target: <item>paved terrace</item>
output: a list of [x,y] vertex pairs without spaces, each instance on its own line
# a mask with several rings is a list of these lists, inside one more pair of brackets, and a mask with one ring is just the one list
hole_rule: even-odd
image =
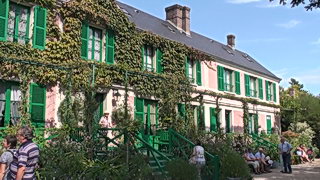
[[293,172],[292,174],[285,174],[280,172],[281,169],[272,169],[272,173],[267,173],[259,175],[254,175],[254,180],[271,180],[275,179],[280,180],[319,180],[320,178],[320,159],[316,159],[316,160],[311,163],[310,163],[295,165],[292,166]]

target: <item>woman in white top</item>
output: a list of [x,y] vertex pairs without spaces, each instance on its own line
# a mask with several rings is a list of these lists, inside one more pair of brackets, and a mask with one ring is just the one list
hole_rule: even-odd
[[200,180],[201,178],[201,170],[205,165],[206,160],[205,159],[205,151],[203,147],[201,146],[201,142],[198,140],[195,147],[193,148],[193,152],[191,156],[190,163],[195,164],[197,168],[198,172],[198,176]]

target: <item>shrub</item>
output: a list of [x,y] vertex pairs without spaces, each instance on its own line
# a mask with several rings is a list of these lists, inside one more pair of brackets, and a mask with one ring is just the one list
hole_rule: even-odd
[[220,171],[221,173],[220,178],[222,179],[226,179],[229,177],[234,177],[232,178],[238,177],[242,179],[250,179],[251,177],[248,165],[247,164],[241,155],[237,152],[229,145],[224,143],[217,143],[213,144],[209,144],[205,145],[205,150],[206,150],[210,153],[218,155],[220,159]]
[[188,179],[193,180],[197,179],[198,172],[195,166],[190,164],[186,161],[182,159],[175,159],[175,160],[168,162],[165,169],[168,171],[169,176],[172,177],[172,180],[184,180]]

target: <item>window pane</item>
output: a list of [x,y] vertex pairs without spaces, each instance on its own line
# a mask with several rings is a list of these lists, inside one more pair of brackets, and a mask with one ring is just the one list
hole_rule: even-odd
[[145,68],[149,71],[153,71],[153,48],[149,46],[146,48],[145,55],[146,55],[145,58]]
[[100,61],[100,57],[101,45],[101,40],[102,32],[99,30],[95,29],[94,38],[95,36],[94,40],[95,38],[94,45],[94,59]]
[[188,72],[189,70],[189,79],[193,79],[193,61],[189,60],[187,64],[188,64],[188,70],[189,68]]
[[22,44],[25,44],[26,43],[26,39],[27,26],[28,13],[28,9],[26,8],[20,8],[20,13],[19,11],[20,17],[19,25],[18,29],[19,33],[18,31],[18,42]]
[[15,20],[16,16],[15,18],[16,14],[15,16],[16,7],[10,4],[9,8],[8,23],[8,38],[7,36],[8,41],[11,41],[12,43],[13,39],[14,33],[15,24]]

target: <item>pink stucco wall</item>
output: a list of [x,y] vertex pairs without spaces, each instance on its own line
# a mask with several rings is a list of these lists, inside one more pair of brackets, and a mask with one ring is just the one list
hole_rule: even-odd
[[56,107],[57,104],[55,104],[60,102],[57,102],[57,94],[59,93],[59,89],[58,86],[53,86],[55,87],[49,87],[47,88],[46,97],[46,106],[45,127],[52,127],[56,126],[55,119],[56,119],[57,111],[58,111]]
[[259,125],[261,126],[261,130],[264,130],[266,133],[267,128],[266,121],[266,115],[263,114],[258,116],[259,118]]
[[232,111],[234,112],[234,116],[233,127],[234,132],[239,133],[243,133],[243,112],[241,111]]
[[[204,75],[205,79],[202,80],[207,80],[207,82],[203,84],[207,87],[213,89],[217,89],[217,64],[214,62],[206,62],[207,64],[208,65],[204,64],[203,69],[206,68],[206,71],[204,71],[205,74]],[[209,65],[210,67],[210,68],[206,66]]]

